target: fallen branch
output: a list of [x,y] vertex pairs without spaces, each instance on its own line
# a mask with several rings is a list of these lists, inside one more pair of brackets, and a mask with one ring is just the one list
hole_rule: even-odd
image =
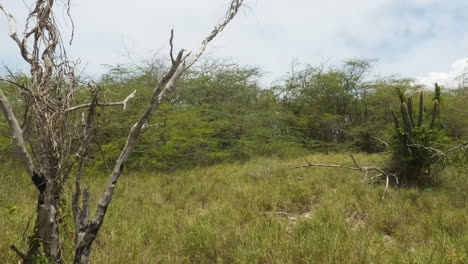
[[327,164],[316,164],[310,163],[307,159],[303,159],[308,163],[306,164],[297,166],[290,168],[292,169],[312,167],[319,167],[336,168],[347,169],[357,171],[366,172],[366,179],[367,177],[367,173],[371,171],[375,171],[379,172],[379,174],[369,179],[364,180],[364,182],[369,183],[373,183],[379,181],[386,180],[386,185],[384,191],[382,195],[382,201],[385,197],[385,195],[388,190],[390,180],[390,176],[394,178],[397,184],[400,183],[396,174],[387,172],[383,169],[375,166],[360,167],[353,155],[349,153],[344,153],[350,156],[354,163],[356,167],[346,166],[347,165]]
[[265,212],[262,214],[267,215],[279,215],[285,217],[289,219],[289,214],[285,212],[281,212],[282,211],[278,212]]
[[468,142],[465,142],[463,143],[458,146],[452,148],[448,150],[447,150],[446,154],[449,154],[450,153],[461,149],[463,151],[467,151],[468,149]]
[[308,164],[296,166],[297,167],[292,167],[291,169],[303,168],[312,167],[320,167],[339,168],[348,169],[358,171],[368,172],[369,171],[377,171],[383,174],[388,174],[382,169],[374,166],[364,167],[354,167],[342,165],[330,164],[318,164],[308,163]]
[[455,110],[468,115],[468,112],[461,109],[459,109],[455,107],[452,105],[448,104],[448,106],[454,110]]
[[349,155],[352,159],[357,168],[361,169],[361,168],[358,164],[353,155],[350,153],[345,152],[345,154]]

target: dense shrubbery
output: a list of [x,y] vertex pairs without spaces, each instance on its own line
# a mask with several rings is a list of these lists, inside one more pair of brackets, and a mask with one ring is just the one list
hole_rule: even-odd
[[[303,155],[309,152],[328,152],[348,150],[372,153],[389,150],[384,142],[391,142],[395,130],[389,126],[393,121],[388,109],[392,107],[398,109],[400,101],[393,95],[396,87],[403,93],[413,94],[424,89],[410,80],[389,78],[373,80],[369,76],[372,61],[358,60],[349,60],[340,67],[315,67],[308,66],[294,70],[270,88],[261,87],[258,82],[262,72],[257,68],[240,66],[228,61],[207,60],[185,76],[174,93],[154,117],[149,128],[142,137],[136,150],[128,165],[132,168],[164,170],[209,165],[222,162],[244,161],[257,156],[274,156],[283,158]],[[142,109],[153,88],[151,84],[160,77],[166,66],[156,59],[137,67],[116,66],[103,76],[99,84],[105,88],[102,100],[120,100],[137,89],[136,97],[131,101],[123,115],[121,107],[99,109],[101,126],[89,162],[96,168],[104,169],[112,166],[111,162],[115,160],[125,142],[128,131]],[[443,111],[439,116],[437,126],[444,128],[450,138],[461,140],[468,137],[468,110],[465,102],[467,98],[466,87],[444,91]],[[14,154],[3,119],[0,123],[0,159],[4,160]],[[428,91],[425,96],[428,109],[433,94]],[[425,140],[429,140],[433,132],[426,130],[423,134]],[[2,84],[11,97],[15,92]],[[22,107],[19,100],[13,107]]]

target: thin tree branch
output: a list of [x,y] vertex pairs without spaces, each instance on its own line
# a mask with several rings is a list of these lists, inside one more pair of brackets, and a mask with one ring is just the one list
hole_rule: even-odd
[[389,146],[389,144],[385,141],[381,139],[374,136],[375,137],[371,137],[374,139],[380,142],[385,145],[386,148],[390,147]]
[[25,141],[24,142],[23,132],[8,100],[3,93],[2,89],[0,89],[0,108],[9,126],[10,130],[17,152],[20,156],[20,158],[28,174],[33,178],[34,172],[34,164],[30,154],[26,148]]
[[[123,101],[119,102],[98,103],[95,105],[101,107],[114,106],[123,106],[123,110],[126,110],[126,108],[128,101],[134,97],[136,93],[136,90],[134,90],[130,95],[126,97]],[[93,103],[85,103],[87,104],[83,104],[71,107],[67,109],[66,108],[66,112],[69,112],[85,108],[89,108],[92,104]]]
[[[381,199],[383,200],[388,189],[389,185],[389,178],[393,176],[398,184],[398,178],[395,174],[387,173],[384,169],[377,167],[373,166],[363,167],[359,166],[353,155],[349,153],[345,153],[351,157],[356,167],[347,166],[343,165],[329,164],[315,164],[311,163],[304,158],[308,164],[296,166],[291,168],[292,169],[312,167],[318,167],[339,168],[353,170],[357,171],[366,172],[365,176],[366,178],[365,182],[371,183],[382,179],[384,176],[386,180],[386,185]],[[381,173],[367,180],[367,174],[371,171],[376,171]]]
[[173,41],[174,35],[174,31],[172,28],[171,32],[171,36],[169,41],[170,47],[170,56],[172,64],[176,63],[175,62],[175,60],[173,56]]
[[31,64],[33,63],[33,58],[29,52],[28,53],[26,42],[23,40],[22,42],[19,38],[17,32],[17,24],[15,19],[12,14],[7,11],[4,7],[2,3],[0,3],[0,9],[5,15],[6,16],[9,27],[9,35],[17,44],[20,49],[21,53],[21,54],[26,61]]
[[218,33],[220,33],[235,16],[236,15],[243,4],[244,0],[232,0],[231,3],[230,7],[227,12],[225,18],[220,21],[214,28],[210,34],[203,40],[201,45],[197,51],[197,52],[192,55],[187,61],[186,64],[185,62],[187,68],[191,67],[198,59],[203,53],[205,50],[209,42],[216,37]]
[[357,168],[361,169],[361,168],[358,164],[353,155],[350,153],[345,152],[345,154],[349,155],[352,159]]
[[27,259],[26,254],[25,254],[18,249],[15,245],[11,245],[10,247],[24,262]]
[[348,169],[358,171],[365,171],[363,172],[370,171],[376,171],[387,174],[383,171],[383,169],[376,167],[372,166],[368,167],[354,167],[342,165],[332,164],[318,164],[308,163],[310,164],[301,165],[290,168],[293,169],[301,168],[314,167],[320,167],[339,168]]
[[460,149],[464,151],[466,151],[468,148],[468,142],[465,142],[463,143],[458,146],[452,148],[446,151],[446,154],[448,154],[452,152]]

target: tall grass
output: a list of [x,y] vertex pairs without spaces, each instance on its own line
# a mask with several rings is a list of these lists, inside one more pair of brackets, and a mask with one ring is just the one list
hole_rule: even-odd
[[[304,163],[302,159],[292,160],[260,159],[242,164],[230,164],[170,173],[137,172],[124,175],[117,189],[117,194],[109,209],[107,217],[93,249],[92,263],[425,263],[468,263],[468,216],[467,212],[468,176],[448,170],[437,185],[423,189],[391,189],[382,202],[383,186],[371,186],[360,183],[366,175],[353,171],[325,168],[289,169],[291,166]],[[2,172],[0,190],[0,263],[17,263],[16,255],[8,248],[12,244],[24,247],[22,233],[34,209],[36,192],[24,175],[19,175],[12,170]],[[346,155],[332,154],[306,157],[312,162],[353,164]],[[67,224],[63,231],[67,240],[66,254],[71,256],[73,231],[70,212],[64,212],[63,216]],[[105,177],[90,177],[88,183],[95,197],[101,191],[106,181]],[[355,155],[362,165],[379,164],[383,158],[378,155]]]

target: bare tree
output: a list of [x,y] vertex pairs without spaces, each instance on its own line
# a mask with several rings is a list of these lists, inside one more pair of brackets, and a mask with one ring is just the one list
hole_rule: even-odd
[[[63,5],[69,12],[70,0],[57,3],[53,0],[37,0],[28,15],[24,33],[18,34],[15,18],[0,4],[0,9],[6,16],[9,26],[9,35],[17,45],[24,60],[28,63],[30,76],[26,80],[15,78],[14,74],[0,80],[11,84],[18,88],[24,108],[20,120],[0,88],[0,108],[9,125],[11,135],[19,157],[32,181],[39,191],[37,206],[37,217],[27,251],[23,252],[13,245],[12,248],[25,263],[33,263],[33,258],[43,254],[52,263],[63,263],[62,241],[60,232],[61,212],[63,207],[64,185],[71,176],[72,172],[76,171],[75,190],[72,199],[72,209],[75,227],[75,252],[74,263],[88,263],[92,245],[102,224],[119,179],[129,158],[136,146],[139,137],[148,126],[147,123],[155,111],[185,72],[200,58],[210,41],[216,37],[236,15],[243,4],[243,0],[231,0],[227,13],[202,42],[198,50],[192,53],[181,49],[175,56],[173,52],[173,30],[169,39],[171,67],[157,83],[149,103],[139,119],[131,128],[126,142],[111,174],[107,185],[101,195],[94,215],[90,216],[89,189],[82,190],[81,179],[90,145],[97,132],[95,121],[97,108],[108,106],[123,106],[124,110],[129,100],[134,96],[135,92],[120,102],[100,102],[101,89],[99,85],[89,84],[83,87],[75,73],[74,64],[68,60],[54,11],[58,6]],[[77,91],[84,89],[89,93],[89,101],[79,103],[75,96]]]

